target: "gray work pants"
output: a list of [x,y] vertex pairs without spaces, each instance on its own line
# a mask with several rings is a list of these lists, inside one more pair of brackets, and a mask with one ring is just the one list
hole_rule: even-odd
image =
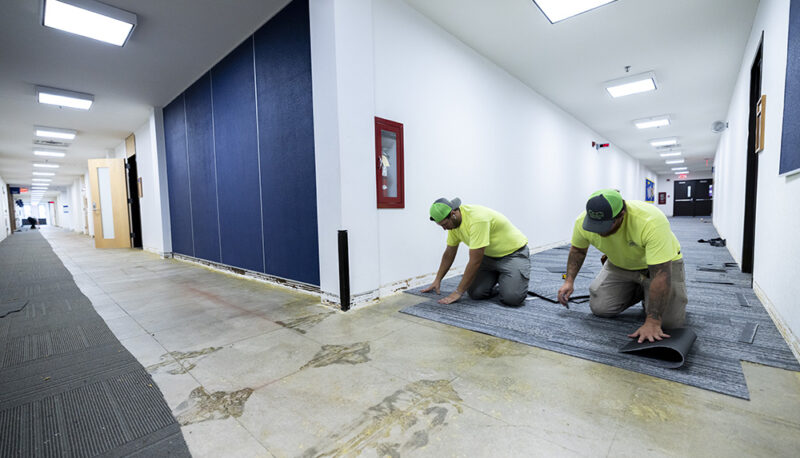
[[[594,315],[602,317],[613,317],[644,299],[646,309],[649,301],[649,289],[651,281],[648,275],[648,270],[626,270],[613,265],[610,261],[606,261],[601,271],[590,285],[590,309]],[[684,264],[682,260],[672,261],[671,289],[669,303],[662,317],[662,328],[672,328],[679,327],[684,324],[686,306],[688,301],[685,280]]]
[[485,299],[491,297],[494,293],[493,288],[497,283],[501,302],[511,306],[518,306],[522,305],[527,295],[530,276],[530,264],[528,247],[526,245],[512,253],[500,258],[484,257],[474,280],[468,289],[469,296],[473,299]]

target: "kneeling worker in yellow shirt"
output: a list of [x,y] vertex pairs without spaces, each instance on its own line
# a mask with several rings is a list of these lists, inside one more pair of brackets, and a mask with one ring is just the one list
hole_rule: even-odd
[[451,266],[456,256],[459,244],[462,242],[469,247],[469,260],[461,281],[455,291],[438,302],[445,304],[456,302],[467,291],[472,299],[483,299],[491,297],[495,292],[494,286],[498,285],[497,291],[501,302],[513,306],[521,306],[527,296],[530,273],[530,264],[527,237],[503,215],[489,208],[477,205],[461,205],[460,199],[456,198],[451,201],[441,198],[434,202],[430,208],[430,219],[448,232],[445,251],[434,282],[421,292],[429,292],[433,290],[440,294],[440,283]]
[[590,308],[595,315],[602,317],[612,317],[643,300],[647,316],[644,324],[628,337],[638,338],[638,342],[660,340],[670,336],[661,329],[683,326],[687,301],[684,266],[679,242],[672,232],[666,216],[652,204],[639,201],[624,201],[617,190],[606,189],[592,193],[586,205],[586,211],[580,214],[574,225],[570,251],[568,256],[566,280],[558,291],[558,299],[565,307],[574,289],[574,281],[584,261],[589,245],[593,245],[608,257],[603,268],[590,286]]

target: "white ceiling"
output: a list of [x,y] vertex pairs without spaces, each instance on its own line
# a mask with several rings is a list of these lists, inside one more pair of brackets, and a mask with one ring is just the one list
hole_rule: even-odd
[[[758,0],[621,0],[555,24],[550,24],[532,0],[405,0],[412,6],[468,45],[592,128],[600,137],[640,160],[655,173],[671,173],[670,168],[646,140],[677,135],[690,171],[710,171],[719,136],[709,130],[713,121],[724,120],[758,4]],[[653,70],[659,86],[658,91],[613,99],[605,91],[603,82]],[[669,113],[674,123],[669,127],[637,130],[631,121]]]
[[[138,22],[128,43],[122,48],[42,26],[40,17],[41,0],[3,0],[0,15],[0,175],[9,185],[31,185],[33,162],[41,162],[40,157],[33,155],[33,125],[76,129],[79,135],[67,150],[66,158],[49,158],[49,162],[61,164],[50,188],[71,185],[74,178],[85,172],[87,159],[103,157],[136,129],[147,122],[152,106],[164,106],[287,4],[289,0],[236,0],[234,7],[230,1],[208,0],[101,0],[105,3],[136,13]],[[94,94],[95,102],[89,112],[35,103],[34,85],[41,85]]]
[[[595,130],[600,138],[640,159],[655,172],[669,172],[669,168],[647,142],[649,138],[678,136],[691,171],[709,170],[704,159],[713,157],[718,137],[709,130],[712,122],[725,117],[758,0],[621,0],[552,26],[531,0],[405,0],[423,14]],[[128,43],[122,48],[45,27],[40,24],[41,0],[4,0],[0,24],[0,176],[11,185],[31,185],[33,156],[33,125],[77,129],[78,135],[63,159],[53,158],[49,161],[62,164],[51,186],[67,186],[86,169],[86,159],[104,156],[147,120],[152,106],[164,106],[285,5],[290,0],[103,0],[138,15],[138,23]],[[604,81],[626,76],[624,66],[631,66],[631,74],[654,70],[660,87],[657,91],[612,100],[603,89]],[[37,104],[34,97],[35,84],[95,94],[95,105],[87,112]],[[631,120],[669,113],[673,126],[637,132]]]

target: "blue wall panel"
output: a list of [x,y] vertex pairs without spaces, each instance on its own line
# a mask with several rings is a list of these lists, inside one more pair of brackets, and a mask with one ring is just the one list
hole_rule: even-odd
[[198,258],[219,262],[220,256],[219,230],[217,208],[217,192],[214,153],[211,93],[211,81],[210,74],[206,74],[189,88],[185,93],[188,157],[191,182],[191,201],[195,255]]
[[248,39],[212,69],[212,88],[215,144],[222,258],[223,263],[264,273],[259,174],[254,68],[252,39]]
[[258,95],[258,111],[266,268],[266,273],[319,285],[318,232],[316,202],[313,119],[308,1],[294,1],[255,34],[256,76]]
[[319,286],[319,269],[316,202],[309,17],[308,0],[295,0],[286,7],[164,109],[164,117],[173,247],[175,252]]
[[781,150],[779,174],[789,173],[800,169],[800,1],[794,0],[790,5],[786,76]]
[[172,250],[177,253],[194,256],[192,229],[192,222],[190,202],[190,196],[189,173],[187,161],[185,112],[184,107],[184,98],[182,94],[163,109],[167,169],[172,241]]

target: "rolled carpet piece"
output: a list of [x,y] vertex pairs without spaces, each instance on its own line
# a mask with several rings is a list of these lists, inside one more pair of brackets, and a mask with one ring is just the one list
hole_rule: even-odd
[[696,334],[689,328],[678,328],[670,330],[664,330],[665,333],[671,336],[660,341],[651,342],[647,341],[640,343],[634,340],[622,347],[618,352],[631,354],[646,358],[653,364],[662,367],[674,369],[681,367],[684,363],[688,353],[696,339]]

